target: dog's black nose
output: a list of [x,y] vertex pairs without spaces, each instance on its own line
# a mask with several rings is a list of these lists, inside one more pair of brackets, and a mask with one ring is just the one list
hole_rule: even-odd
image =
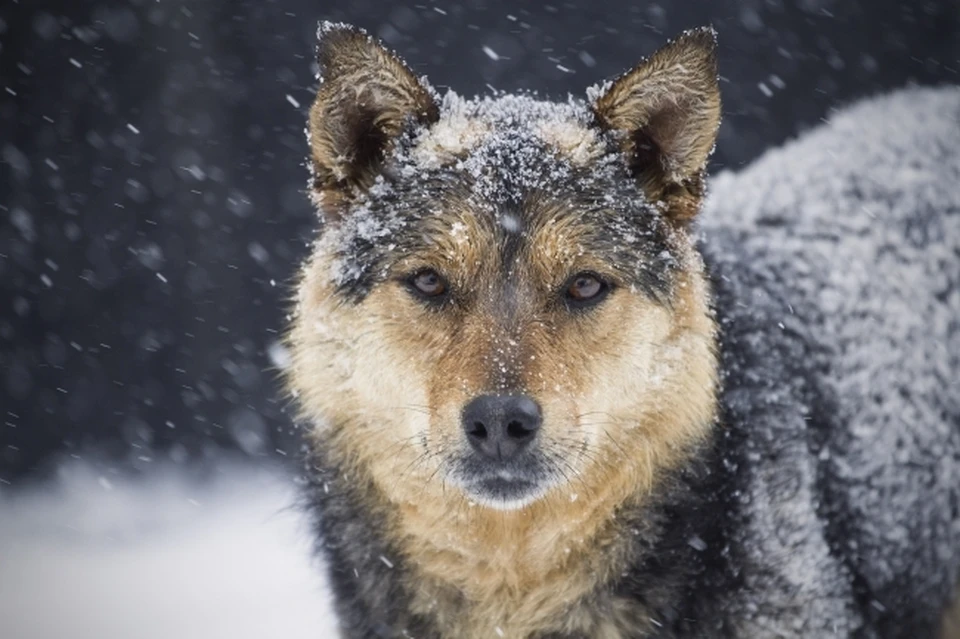
[[533,440],[542,422],[540,407],[533,399],[524,395],[484,395],[476,398],[465,406],[462,416],[462,424],[468,440],[475,450],[487,457],[495,460],[506,461],[513,458]]

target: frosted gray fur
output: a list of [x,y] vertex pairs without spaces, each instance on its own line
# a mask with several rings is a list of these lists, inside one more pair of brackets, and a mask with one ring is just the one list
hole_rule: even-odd
[[[935,618],[960,574],[960,203],[960,87],[911,89],[860,103],[833,116],[827,124],[764,156],[740,172],[714,176],[700,224],[707,254],[739,298],[736,306],[725,309],[724,323],[756,323],[756,349],[763,354],[772,328],[810,344],[808,365],[817,371],[834,415],[821,447],[811,448],[807,417],[801,413],[791,383],[772,384],[767,396],[742,399],[770,406],[745,426],[749,440],[750,478],[744,498],[751,520],[743,541],[746,557],[745,636],[776,636],[901,636],[895,628],[862,629],[863,617],[911,616],[890,607],[911,606],[918,617]],[[835,551],[831,552],[816,479],[819,471],[848,507]],[[850,571],[872,594],[857,607]],[[782,380],[782,371],[759,369],[752,374]]]

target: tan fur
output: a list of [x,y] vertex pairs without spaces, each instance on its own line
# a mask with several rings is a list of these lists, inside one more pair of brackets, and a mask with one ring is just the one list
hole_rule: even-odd
[[699,30],[686,33],[658,51],[615,82],[595,101],[594,110],[602,125],[622,134],[624,152],[636,158],[639,178],[651,199],[666,201],[675,217],[680,220],[691,219],[696,213],[703,195],[703,176],[705,164],[714,144],[720,120],[720,97],[717,79],[714,36],[711,30]]
[[425,130],[417,141],[415,156],[420,164],[426,168],[434,168],[461,157],[479,145],[492,129],[491,124],[471,115],[464,110],[462,100],[454,95],[448,95],[444,108],[444,117],[433,126]]
[[944,614],[940,635],[940,639],[960,639],[960,589],[958,589],[954,597],[954,601],[952,605]]
[[554,149],[563,157],[575,166],[584,167],[597,160],[604,151],[604,147],[596,130],[571,122],[546,121],[541,123],[537,131],[538,136],[550,147]]

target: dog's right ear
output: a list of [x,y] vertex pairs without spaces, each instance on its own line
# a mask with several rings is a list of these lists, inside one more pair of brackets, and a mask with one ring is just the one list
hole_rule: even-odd
[[323,23],[318,30],[317,57],[321,83],[309,117],[313,196],[325,214],[335,216],[344,204],[370,186],[380,169],[386,153],[410,122],[429,126],[439,118],[439,110],[430,89],[414,75],[405,63],[360,29],[344,24]]
[[716,34],[710,27],[686,32],[612,83],[593,103],[593,111],[600,126],[617,134],[631,170],[650,199],[667,203],[669,219],[683,224],[697,214],[704,192],[704,170],[715,141],[720,120],[720,97],[717,77]]

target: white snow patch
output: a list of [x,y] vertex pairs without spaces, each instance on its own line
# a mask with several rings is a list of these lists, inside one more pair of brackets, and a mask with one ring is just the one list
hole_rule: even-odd
[[433,168],[448,162],[454,157],[468,152],[477,146],[491,131],[490,123],[474,117],[470,110],[470,104],[451,91],[445,95],[442,107],[444,117],[434,125],[424,130],[419,136],[414,152],[414,159],[424,167]]
[[517,216],[509,213],[504,213],[499,218],[500,226],[509,233],[515,233],[519,232],[521,225],[520,221]]
[[275,341],[270,344],[267,349],[268,356],[272,364],[279,370],[286,370],[292,365],[292,358],[288,348],[281,341]]
[[258,639],[270,637],[313,639],[338,635],[322,570],[310,553],[310,533],[299,511],[293,508],[294,490],[290,479],[251,466],[229,465],[204,482],[187,478],[183,470],[167,466],[139,479],[114,477],[80,464],[64,469],[57,481],[24,489],[0,489],[0,612],[4,638],[31,639],[66,637],[77,639]]
[[559,151],[576,166],[587,166],[601,157],[605,151],[605,147],[594,128],[586,126],[575,120],[553,119],[539,122],[537,133],[542,140]]

